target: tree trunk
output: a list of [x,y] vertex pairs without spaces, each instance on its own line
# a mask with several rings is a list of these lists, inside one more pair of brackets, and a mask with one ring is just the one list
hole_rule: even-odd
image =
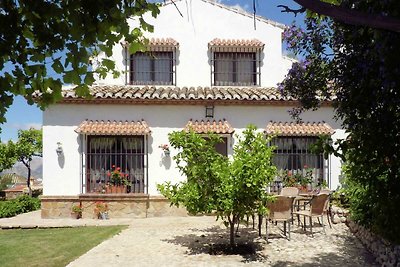
[[30,179],[31,177],[31,171],[30,164],[27,164],[28,172],[27,183],[29,196],[32,197],[32,192],[30,180],[32,179]]
[[231,220],[230,216],[228,217],[230,228],[230,245],[232,248],[235,244],[235,239],[234,241],[235,235],[235,224],[236,218],[234,215],[232,219]]
[[235,243],[234,238],[234,231],[235,233],[234,228],[234,222],[230,222],[230,246],[233,247]]

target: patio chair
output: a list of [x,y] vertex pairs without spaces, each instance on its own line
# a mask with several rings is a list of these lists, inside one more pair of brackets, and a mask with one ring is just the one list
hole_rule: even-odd
[[[299,192],[299,189],[296,187],[286,187],[282,188],[282,189],[280,193],[280,195],[287,196],[291,196],[295,197],[298,196]],[[293,219],[293,215],[292,217],[292,225],[294,221]],[[292,210],[293,212],[293,208],[292,206]]]
[[299,189],[295,187],[283,187],[280,193],[280,195],[287,196],[297,196],[299,193]]
[[[292,220],[292,209],[293,205],[294,197],[278,195],[275,201],[269,204],[268,203],[269,213],[266,217],[266,240],[268,241],[269,234],[268,229],[268,221],[272,221],[272,224],[278,222],[283,222],[284,230],[284,234],[290,241],[290,220]],[[286,232],[286,225],[288,229],[287,234]]]
[[[326,201],[326,206],[324,208],[324,212],[326,215],[330,228],[332,228],[331,221],[331,207],[330,203],[331,195],[333,191],[328,188],[324,188],[319,191],[319,194],[328,194],[329,196],[327,203]],[[319,218],[318,219],[319,221]]]
[[314,196],[313,196],[309,203],[306,204],[310,207],[304,210],[295,211],[294,210],[293,215],[304,216],[304,231],[306,228],[306,217],[310,218],[309,219],[311,235],[313,236],[312,225],[312,218],[314,217],[321,218],[321,222],[323,229],[323,230],[326,235],[325,227],[323,219],[323,216],[326,212],[327,203],[329,199],[329,195],[327,194],[319,194]]

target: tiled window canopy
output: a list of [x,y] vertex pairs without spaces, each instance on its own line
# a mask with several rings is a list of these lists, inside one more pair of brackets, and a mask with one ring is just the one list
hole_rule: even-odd
[[221,120],[194,120],[193,122],[192,118],[185,126],[185,130],[188,131],[191,129],[195,132],[201,134],[207,134],[205,133],[211,132],[219,134],[231,134],[235,131],[234,130],[231,126],[225,119]]
[[264,132],[269,135],[274,135],[274,134],[282,136],[314,136],[326,134],[329,135],[333,134],[333,130],[327,123],[323,122],[305,122],[301,123],[289,122],[275,122],[271,121],[267,126]]
[[258,52],[262,51],[264,47],[264,43],[256,39],[222,39],[216,38],[211,41],[208,44],[210,51],[215,52]]
[[[147,50],[145,51],[152,51],[165,52],[174,51],[179,47],[179,43],[175,40],[172,38],[150,38],[147,46]],[[123,42],[120,44],[124,47],[128,47],[130,43],[126,42]]]
[[150,128],[144,120],[140,121],[123,121],[109,120],[105,121],[101,120],[100,121],[96,120],[84,120],[78,127],[75,131],[80,134],[91,135],[149,135],[151,132]]

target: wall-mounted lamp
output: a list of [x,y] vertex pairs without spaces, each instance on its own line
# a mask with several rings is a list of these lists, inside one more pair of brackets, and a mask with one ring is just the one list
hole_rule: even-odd
[[214,116],[214,106],[206,106],[206,113],[205,117],[208,118],[213,118]]
[[57,142],[57,146],[56,151],[57,155],[60,156],[63,154],[63,150],[61,142]]

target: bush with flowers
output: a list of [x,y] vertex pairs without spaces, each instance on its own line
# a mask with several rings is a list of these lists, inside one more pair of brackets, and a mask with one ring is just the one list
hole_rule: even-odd
[[312,183],[313,179],[313,169],[307,167],[309,166],[305,165],[303,170],[300,170],[294,173],[291,172],[293,171],[281,171],[281,172],[280,176],[284,187],[294,187],[298,186],[307,187],[307,185]]
[[129,174],[125,174],[121,172],[121,168],[117,166],[113,165],[112,164],[112,169],[114,169],[110,172],[107,172],[107,176],[110,177],[109,183],[112,185],[120,186],[119,185],[125,186],[129,185],[129,179],[128,181]]

